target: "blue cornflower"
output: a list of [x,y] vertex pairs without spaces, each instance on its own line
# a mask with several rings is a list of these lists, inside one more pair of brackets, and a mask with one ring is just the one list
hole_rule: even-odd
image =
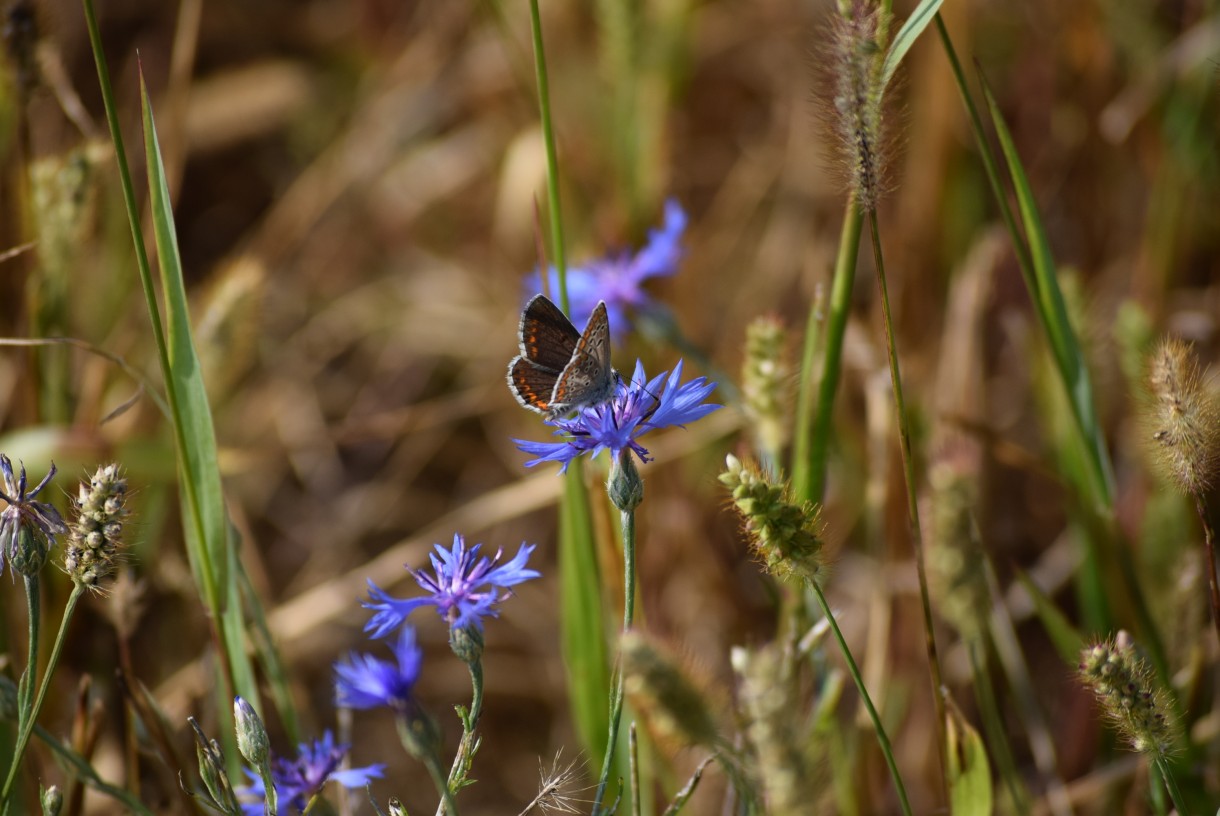
[[616,460],[625,449],[634,452],[642,462],[650,461],[649,452],[636,440],[650,431],[669,426],[681,426],[701,418],[723,406],[702,402],[717,385],[703,377],[679,384],[684,363],[680,360],[671,373],[665,372],[648,381],[642,365],[638,360],[631,380],[620,380],[612,400],[584,409],[573,418],[546,420],[556,428],[555,435],[563,439],[558,442],[514,441],[520,450],[539,457],[525,463],[527,467],[549,461],[561,462],[563,471],[579,454],[588,453],[593,457],[608,449]]
[[496,591],[540,576],[540,572],[524,567],[535,546],[523,544],[514,558],[503,565],[495,566],[503,551],[498,550],[494,558],[478,557],[480,543],[467,551],[462,535],[455,533],[453,546],[450,551],[437,544],[431,558],[435,575],[430,575],[421,570],[408,570],[428,596],[400,600],[389,595],[369,580],[371,601],[362,605],[377,612],[364,626],[372,637],[381,637],[401,624],[408,615],[418,607],[433,605],[452,629],[468,627],[481,631],[483,616],[498,616],[494,606],[508,595]]
[[[348,788],[363,788],[371,779],[383,777],[386,765],[380,763],[360,768],[340,770],[339,766],[350,749],[349,745],[335,743],[332,733],[328,729],[320,740],[298,744],[298,755],[295,759],[275,758],[272,762],[272,779],[282,807],[288,802],[300,812],[304,810],[308,802],[329,781],[334,781]],[[237,792],[242,796],[257,797],[257,801],[243,803],[242,808],[246,816],[263,816],[266,792],[263,781],[256,772],[246,769],[251,785]]]
[[[652,300],[642,285],[648,278],[673,276],[684,253],[680,242],[687,223],[687,217],[680,204],[671,199],[665,205],[664,226],[650,231],[647,242],[639,252],[620,251],[569,269],[566,276],[570,318],[575,326],[583,327],[599,301],[605,301],[613,339],[617,343],[629,327],[626,314],[628,308],[634,311],[652,309]],[[529,294],[543,291],[540,273],[536,270],[527,278],[526,287]],[[552,266],[548,272],[549,292],[559,292],[558,271]]]
[[[10,561],[20,556],[29,564],[19,563],[14,566],[24,574],[34,574],[42,566],[49,548],[54,544],[56,535],[69,532],[67,526],[56,508],[50,504],[34,500],[41,490],[47,486],[56,473],[56,466],[52,463],[44,479],[31,491],[27,491],[27,477],[24,465],[20,466],[20,476],[15,475],[11,461],[6,455],[0,453],[0,474],[3,484],[0,496],[8,505],[0,515],[0,572],[3,571],[6,556]],[[23,529],[30,534],[26,541],[33,545],[31,553],[23,553],[21,546]]]
[[413,688],[420,674],[422,662],[422,650],[417,646],[413,627],[403,626],[397,644],[391,647],[397,662],[379,660],[371,654],[350,653],[347,663],[335,663],[337,705],[355,709],[367,709],[385,706],[403,712],[413,703]]

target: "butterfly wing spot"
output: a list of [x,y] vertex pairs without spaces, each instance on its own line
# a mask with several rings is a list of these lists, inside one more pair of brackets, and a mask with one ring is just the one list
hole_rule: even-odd
[[552,394],[555,387],[556,377],[554,373],[534,364],[524,357],[518,356],[510,362],[508,370],[508,381],[511,391],[522,406],[540,413],[548,413],[552,402]]

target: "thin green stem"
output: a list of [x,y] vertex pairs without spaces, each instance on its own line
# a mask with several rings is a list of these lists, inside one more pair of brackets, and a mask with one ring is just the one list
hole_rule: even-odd
[[153,816],[153,812],[129,791],[106,782],[99,777],[95,769],[79,754],[66,747],[53,735],[35,723],[32,733],[49,749],[58,755],[86,785],[122,803],[130,813],[139,814],[139,816]]
[[1214,532],[1208,516],[1206,506],[1201,495],[1195,493],[1194,498],[1197,513],[1200,519],[1204,534],[1205,549],[1207,556],[1209,589],[1212,611],[1212,618],[1218,640],[1220,642],[1220,587],[1217,582],[1217,559]]
[[[476,732],[483,702],[484,688],[484,677],[481,659],[467,664],[472,681],[472,702],[468,712],[462,713],[463,731],[459,746],[448,776],[448,790],[459,791],[468,776],[477,742]],[[444,816],[444,802],[438,805],[436,816]]]
[[[566,256],[561,214],[557,153],[549,97],[549,84],[538,4],[538,0],[530,0],[531,28],[541,124],[544,140],[547,168],[547,193],[552,259],[558,273],[559,285],[559,305],[564,312],[570,311],[566,282]],[[541,270],[545,280],[547,270]]]
[[1178,814],[1185,814],[1189,812],[1185,807],[1185,799],[1171,771],[1168,761],[1164,755],[1159,754],[1154,757],[1153,762],[1168,791]]
[[935,704],[938,744],[941,759],[942,775],[947,773],[945,729],[946,717],[942,678],[935,637],[922,540],[922,534],[915,485],[914,464],[911,451],[911,430],[905,403],[898,359],[876,212],[868,213],[873,252],[882,306],[889,364],[895,408],[898,422],[900,447],[906,490],[911,540],[915,558],[925,630],[925,646],[927,654]]
[[850,310],[850,302],[855,276],[863,218],[854,195],[848,197],[835,267],[825,332],[822,344],[822,361],[817,382],[817,401],[813,406],[814,372],[814,357],[816,353],[816,320],[813,308],[808,322],[798,407],[798,421],[794,469],[794,491],[798,500],[820,502],[824,490],[833,403],[839,377],[843,342]]
[[1015,813],[1028,813],[1030,807],[1024,786],[1020,779],[1007,738],[1007,731],[1002,720],[989,674],[986,670],[985,640],[977,636],[969,639],[966,645],[971,668],[971,676],[983,723],[999,773],[1005,784]]
[[[624,562],[624,588],[623,633],[629,632],[633,624],[635,599],[635,523],[634,510],[623,510],[621,514]],[[623,674],[620,666],[616,673],[614,688],[612,694],[607,746],[596,792],[594,797],[593,816],[603,813],[601,804],[607,785],[614,758],[614,754],[622,711],[623,693]]]
[[441,812],[446,812],[452,816],[458,816],[459,812],[455,801],[439,762],[434,754],[430,753],[422,758],[422,760],[441,798]]
[[636,724],[632,722],[629,728],[629,769],[631,813],[635,816],[640,816],[641,812],[640,779],[638,760],[638,744]]
[[[19,766],[47,692],[65,642],[67,629],[78,602],[85,590],[81,584],[75,584],[67,601],[59,629],[34,703],[27,716],[23,711],[19,735],[13,754],[13,760],[0,797],[0,801],[7,810]],[[26,671],[30,673],[32,684],[35,667],[32,662]]]
[[859,669],[831,610],[821,587],[816,581],[808,581],[807,584],[816,598],[839,646],[862,701],[872,722],[877,739],[893,780],[903,813],[910,816],[912,813],[903,781],[898,769],[890,741],[865,685]]
[[23,575],[27,606],[28,627],[27,664],[20,678],[18,688],[18,733],[25,738],[20,739],[14,751],[8,776],[0,800],[3,805],[3,813],[8,814],[9,798],[16,773],[20,765],[33,724],[37,717],[33,699],[34,690],[37,679],[41,606],[40,600],[41,596],[39,579],[36,575]]

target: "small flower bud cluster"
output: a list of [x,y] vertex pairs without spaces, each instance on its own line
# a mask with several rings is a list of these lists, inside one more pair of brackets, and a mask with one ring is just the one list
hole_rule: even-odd
[[785,358],[786,333],[783,324],[775,317],[760,317],[751,322],[746,331],[746,345],[742,376],[742,391],[746,412],[753,424],[753,433],[761,448],[776,458],[787,441],[786,406],[791,403],[789,370]]
[[929,577],[941,602],[937,607],[943,616],[967,641],[981,636],[990,610],[990,597],[987,586],[983,552],[972,510],[975,504],[974,485],[967,474],[950,466],[933,467],[930,477],[932,492],[932,519],[928,563]]
[[1160,471],[1187,493],[1196,497],[1203,495],[1214,480],[1220,467],[1220,409],[1216,395],[1208,389],[1189,346],[1179,341],[1171,339],[1164,342],[1153,352],[1148,365],[1147,386],[1151,399],[1144,418],[1154,462]]
[[118,548],[121,543],[122,521],[125,516],[126,480],[120,476],[117,465],[111,464],[99,468],[89,482],[81,484],[78,498],[75,503],[75,518],[69,528],[69,540],[66,548],[64,568],[75,582],[93,589],[114,572]]
[[720,745],[721,740],[713,715],[705,697],[674,661],[643,636],[633,632],[627,632],[620,642],[624,689],[641,709],[647,711],[660,736],[678,740],[683,743],[713,748]]
[[1114,640],[1099,643],[1082,651],[1079,669],[1082,679],[1092,689],[1107,715],[1136,751],[1164,756],[1171,750],[1173,742],[1173,729],[1167,713],[1168,703],[1166,692],[1155,685],[1152,673],[1146,662],[1137,655],[1128,635],[1121,631]]
[[795,504],[789,500],[785,486],[771,484],[759,473],[730,454],[726,459],[726,470],[718,478],[732,493],[733,502],[744,520],[746,530],[769,572],[778,578],[796,577],[804,580],[817,581],[825,566],[817,506],[809,502]]
[[768,804],[767,812],[776,816],[796,816],[810,812],[816,799],[816,779],[804,745],[807,741],[800,732],[800,718],[793,715],[800,709],[795,698],[791,662],[775,644],[756,651],[735,650],[733,663],[741,679],[739,697],[746,721],[746,734],[757,758],[758,771]]

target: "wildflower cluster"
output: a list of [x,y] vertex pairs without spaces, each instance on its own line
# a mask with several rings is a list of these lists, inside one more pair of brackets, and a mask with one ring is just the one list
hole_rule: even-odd
[[[673,276],[684,253],[680,242],[687,223],[686,214],[676,201],[670,200],[665,205],[664,226],[649,232],[647,244],[636,253],[623,252],[610,255],[567,270],[566,279],[570,316],[575,325],[584,325],[598,302],[605,301],[614,342],[619,342],[630,325],[627,317],[627,311],[649,311],[657,308],[642,286],[649,278]],[[543,291],[541,276],[536,270],[525,282],[529,294]],[[560,288],[558,271],[552,266],[548,272],[549,291],[558,292]]]

